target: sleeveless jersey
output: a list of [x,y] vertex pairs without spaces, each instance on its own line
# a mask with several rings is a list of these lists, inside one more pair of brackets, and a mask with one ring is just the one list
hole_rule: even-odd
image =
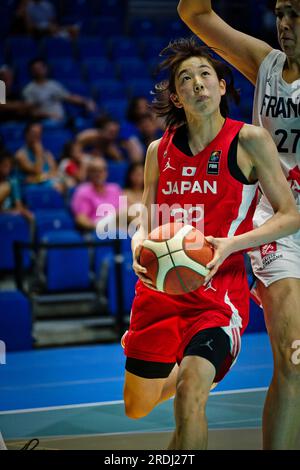
[[[286,57],[284,53],[278,50],[272,50],[263,61],[260,67],[257,80],[254,100],[253,117],[253,124],[266,128],[270,133],[277,146],[282,167],[286,177],[290,185],[298,207],[300,207],[300,79],[290,84],[284,81],[282,75]],[[267,219],[274,212],[270,204],[263,195],[257,209],[262,216],[265,213]]]
[[[252,230],[253,226],[252,221],[256,203],[257,184],[244,184],[235,179],[229,171],[228,153],[232,142],[244,124],[227,118],[222,129],[211,143],[202,151],[192,157],[181,152],[173,143],[173,137],[176,130],[171,131],[167,130],[163,136],[158,149],[158,161],[160,173],[156,201],[160,210],[163,205],[170,206],[170,222],[179,221],[191,224],[203,232],[206,236],[211,235],[215,237],[231,237]],[[160,213],[159,224],[163,223]]]

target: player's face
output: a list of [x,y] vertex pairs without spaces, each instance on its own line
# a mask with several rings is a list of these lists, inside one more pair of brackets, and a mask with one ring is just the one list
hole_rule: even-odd
[[278,39],[282,49],[288,57],[300,58],[300,0],[277,0],[275,9],[275,13],[277,18],[277,23]]
[[226,85],[224,80],[219,80],[215,70],[206,58],[196,57],[191,57],[181,63],[176,74],[175,83],[177,94],[171,97],[174,103],[177,107],[183,107],[187,114],[195,115],[200,114],[209,115],[219,109],[221,98],[226,92]]

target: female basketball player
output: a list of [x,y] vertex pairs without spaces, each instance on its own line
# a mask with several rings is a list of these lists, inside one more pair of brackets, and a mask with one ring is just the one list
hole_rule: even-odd
[[[212,384],[221,380],[236,359],[240,348],[240,337],[248,324],[248,289],[243,260],[243,251],[287,235],[299,229],[300,218],[288,184],[281,170],[275,144],[266,130],[227,118],[227,95],[236,96],[231,74],[227,85],[225,79],[229,72],[225,65],[215,60],[193,40],[182,39],[169,45],[163,52],[166,56],[163,66],[169,72],[169,81],[157,87],[154,108],[159,116],[165,116],[168,128],[162,138],[150,144],[146,160],[143,202],[150,214],[152,204],[196,208],[201,204],[204,210],[204,233],[215,248],[215,255],[209,266],[211,270],[204,286],[188,294],[172,296],[152,290],[144,268],[137,263],[142,241],[147,237],[146,221],[141,219],[141,224],[132,241],[135,272],[139,275],[128,334],[124,336],[125,353],[127,357],[124,396],[126,412],[132,419],[147,415],[155,405],[173,395],[177,371],[174,365],[179,364],[175,400],[176,429],[170,448],[183,449],[202,449],[207,447],[207,427],[205,407]],[[252,221],[255,207],[258,181],[262,185],[275,213],[264,225],[253,230]],[[174,214],[170,210],[170,222],[174,221]]]
[[[179,15],[196,34],[211,47],[218,48],[218,53],[234,66],[256,86],[253,114],[253,124],[265,127],[269,131],[277,145],[282,168],[291,187],[298,209],[300,205],[300,32],[300,0],[274,0],[277,23],[278,38],[282,51],[272,49],[268,44],[233,29],[220,18],[212,9],[210,0],[180,0],[178,8]],[[253,270],[258,280],[258,290],[263,305],[266,324],[271,341],[274,359],[274,374],[266,399],[263,416],[263,449],[284,449],[295,448],[297,438],[300,434],[300,365],[293,360],[294,346],[300,338],[300,231],[294,234],[280,239],[276,244],[262,245],[251,253]],[[260,226],[273,215],[272,203],[264,192],[256,211],[254,221],[255,226]]]

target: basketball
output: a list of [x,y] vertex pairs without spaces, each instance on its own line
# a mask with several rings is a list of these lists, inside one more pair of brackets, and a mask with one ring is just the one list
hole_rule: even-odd
[[177,222],[163,225],[156,228],[150,233],[148,239],[144,241],[140,255],[140,264],[147,269],[146,276],[150,278],[156,288],[160,291],[168,294],[175,295],[184,294],[198,289],[204,282],[205,277],[209,271],[205,266],[213,257],[213,249],[199,230],[190,225],[186,225]]

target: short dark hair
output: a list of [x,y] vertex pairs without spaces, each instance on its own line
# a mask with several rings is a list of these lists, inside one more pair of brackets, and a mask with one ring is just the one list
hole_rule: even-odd
[[160,56],[167,56],[158,67],[157,72],[167,70],[169,74],[168,79],[156,84],[154,90],[154,99],[152,103],[152,108],[158,116],[165,118],[167,127],[176,127],[187,122],[184,109],[176,107],[170,98],[171,94],[176,93],[175,82],[176,73],[181,63],[185,60],[191,57],[198,57],[205,58],[213,67],[217,75],[219,80],[224,79],[226,82],[226,94],[221,98],[220,111],[223,117],[227,116],[229,112],[228,97],[238,104],[240,99],[239,91],[235,89],[234,82],[234,78],[232,70],[223,62],[214,58],[212,54],[213,50],[200,44],[195,36],[188,38],[181,38],[170,42],[167,47],[161,51]]
[[41,121],[37,119],[33,119],[35,120],[31,120],[28,122],[26,124],[23,131],[23,134],[25,137],[33,126],[38,124],[39,125],[43,126],[42,121]]

